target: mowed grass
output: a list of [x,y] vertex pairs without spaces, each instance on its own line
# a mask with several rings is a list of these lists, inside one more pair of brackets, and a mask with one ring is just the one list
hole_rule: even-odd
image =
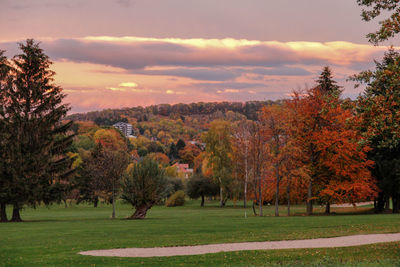
[[[273,217],[273,207],[268,206],[264,210],[266,217],[254,217],[250,208],[233,207],[231,202],[228,207],[219,208],[216,202],[207,203],[205,208],[198,207],[200,201],[188,201],[185,206],[170,208],[158,206],[152,208],[145,220],[125,220],[133,212],[130,206],[118,202],[117,213],[118,219],[110,220],[111,206],[102,204],[97,209],[89,205],[76,205],[66,208],[62,205],[55,205],[35,209],[25,208],[22,213],[23,223],[0,223],[0,266],[7,266],[181,266],[255,266],[290,265],[295,266],[308,265],[392,266],[400,266],[400,242],[345,248],[285,250],[273,251],[247,251],[190,256],[139,258],[98,257],[78,255],[79,251],[99,249],[190,245],[233,242],[301,239],[323,237],[330,237],[357,234],[400,232],[400,215],[386,214],[378,215],[369,213],[371,207],[359,208],[333,208],[334,215],[303,216],[304,206],[296,206],[291,209],[296,216]],[[286,213],[285,207],[281,207],[282,216]],[[320,213],[324,209],[317,209]]]

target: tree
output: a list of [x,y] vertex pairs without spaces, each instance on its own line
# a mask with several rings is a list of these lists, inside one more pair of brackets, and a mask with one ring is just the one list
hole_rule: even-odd
[[178,156],[178,151],[176,147],[175,143],[171,143],[169,150],[169,151],[168,155],[171,161],[174,161]]
[[154,160],[160,164],[165,167],[165,166],[169,165],[170,160],[169,160],[168,156],[163,153],[159,152],[153,152],[146,155],[146,157],[148,157]]
[[376,210],[380,212],[384,210],[385,203],[389,204],[389,199],[392,198],[393,204],[393,212],[398,213],[400,209],[400,111],[400,54],[391,48],[385,55],[382,62],[375,62],[377,68],[372,71],[365,71],[353,77],[353,80],[366,84],[366,88],[357,101],[358,112],[362,118],[361,130],[369,145],[373,149],[368,153],[368,157],[375,162],[375,166],[372,170],[373,175],[378,181],[378,185],[380,189]]
[[263,198],[262,189],[265,185],[265,163],[267,159],[267,155],[266,144],[267,142],[265,137],[262,133],[262,125],[260,121],[256,121],[251,124],[249,128],[250,130],[250,137],[249,141],[250,145],[250,158],[252,174],[254,190],[254,194],[255,200],[253,203],[253,211],[256,216],[256,211],[254,206],[255,202],[258,202],[259,208],[259,216],[263,216]]
[[179,139],[176,145],[176,150],[178,154],[179,152],[179,151],[183,149],[186,145],[184,141],[181,139]]
[[324,94],[328,94],[340,95],[341,91],[341,87],[337,85],[337,81],[333,80],[333,75],[331,70],[329,66],[325,66],[319,77],[316,81],[318,90],[319,90]]
[[147,158],[145,158],[142,162],[136,163],[130,171],[126,174],[122,180],[122,193],[121,198],[132,205],[136,209],[130,219],[144,219],[149,209],[155,204],[164,198],[164,192],[166,187],[167,181],[166,177],[164,175],[164,171],[158,166],[157,162]]
[[185,163],[189,164],[189,166],[193,167],[194,163],[194,159],[202,152],[200,148],[197,146],[193,144],[189,144],[179,151],[179,156],[182,160],[183,163]]
[[347,202],[353,203],[373,197],[376,192],[374,182],[368,169],[373,163],[365,158],[369,147],[365,145],[365,140],[357,130],[358,120],[351,109],[343,109],[339,96],[329,89],[328,92],[322,91],[317,86],[301,94],[296,92],[293,100],[286,102],[291,112],[289,123],[291,126],[289,132],[299,151],[302,151],[301,160],[307,168],[309,179],[307,198],[307,214],[312,214],[312,200],[317,199],[326,204],[326,212],[330,213],[330,202],[338,203]]
[[219,189],[217,184],[216,184],[199,173],[200,174],[196,174],[190,178],[187,184],[187,193],[189,197],[193,199],[198,199],[196,198],[201,197],[201,202],[200,206],[203,207],[204,205],[205,200],[205,196],[214,196],[218,194]]
[[12,69],[9,65],[8,59],[4,56],[4,51],[0,51],[0,222],[7,222],[8,220],[6,210],[6,205],[10,201],[9,197],[10,179],[10,175],[6,172],[7,162],[6,152],[7,150],[7,141],[10,137],[6,127],[5,117],[6,110],[5,112],[6,97],[5,93],[8,89],[9,83],[9,71]]
[[264,108],[263,107],[260,118],[263,126],[262,133],[268,141],[267,145],[267,149],[270,159],[269,164],[271,164],[273,169],[274,175],[276,179],[275,206],[275,216],[279,216],[279,185],[281,181],[282,176],[282,165],[288,156],[283,152],[288,141],[286,118],[287,111],[284,107],[276,105],[272,105]]
[[113,210],[112,213],[112,218],[115,218],[115,207],[117,196],[119,189],[122,176],[128,165],[129,159],[128,155],[126,151],[120,150],[115,151],[110,149],[105,148],[100,144],[98,144],[95,150],[94,150],[87,166],[91,179],[90,184],[94,187],[94,191],[102,192],[102,197],[112,203]]
[[232,164],[231,157],[231,138],[230,125],[227,121],[216,120],[211,123],[210,128],[206,135],[204,139],[206,144],[206,152],[208,159],[208,167],[211,167],[214,179],[219,182],[220,192],[220,207],[226,206],[225,205],[227,195],[226,193],[224,197],[224,188],[226,192],[231,178],[231,168]]
[[113,150],[126,150],[127,148],[127,141],[123,135],[117,130],[113,128],[109,128],[111,129],[100,129],[96,131],[93,137],[95,143],[100,144],[105,148]]
[[72,135],[67,135],[71,122],[65,124],[60,121],[65,117],[69,107],[62,103],[65,96],[62,92],[62,88],[53,84],[55,73],[49,69],[51,62],[48,57],[34,40],[28,39],[25,44],[18,45],[23,52],[12,59],[12,68],[8,75],[8,85],[2,93],[2,111],[1,118],[8,133],[14,139],[7,141],[7,150],[5,154],[7,165],[7,171],[12,182],[9,189],[10,197],[10,204],[13,204],[13,212],[12,221],[21,221],[20,210],[25,203],[34,206],[40,202],[48,203],[62,200],[63,188],[62,181],[66,181],[71,173],[70,165],[72,161],[66,154],[66,150],[72,142]]
[[387,40],[393,37],[400,32],[400,2],[397,0],[357,0],[358,5],[369,8],[369,10],[363,8],[361,16],[364,21],[369,21],[373,20],[382,14],[382,12],[389,13],[390,15],[389,17],[379,22],[380,28],[376,32],[367,34],[367,37],[372,44],[373,42],[376,46],[380,42]]
[[234,134],[233,135],[234,139],[232,144],[233,156],[236,163],[236,172],[242,177],[243,181],[243,190],[244,204],[244,208],[246,208],[247,204],[248,185],[249,181],[250,171],[250,134],[249,127],[251,127],[251,122],[246,120],[240,122]]

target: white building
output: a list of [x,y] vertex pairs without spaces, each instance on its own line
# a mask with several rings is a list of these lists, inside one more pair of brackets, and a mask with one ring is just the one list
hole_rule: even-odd
[[126,136],[127,136],[127,137],[132,135],[132,125],[128,123],[120,122],[117,123],[112,126],[118,129]]

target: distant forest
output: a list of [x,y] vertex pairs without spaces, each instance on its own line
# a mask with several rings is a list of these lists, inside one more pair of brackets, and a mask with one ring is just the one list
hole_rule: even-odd
[[69,115],[67,119],[75,121],[92,121],[99,125],[108,126],[120,121],[127,122],[134,118],[138,122],[143,122],[148,121],[150,117],[157,115],[169,117],[174,116],[182,116],[181,118],[184,122],[184,116],[205,115],[212,117],[219,117],[219,115],[225,114],[229,111],[243,115],[250,120],[257,120],[258,113],[263,106],[268,106],[281,101],[274,101],[269,100],[265,101],[232,102],[202,102],[186,104],[181,103],[172,105],[168,104],[162,104],[145,107],[138,106],[138,107],[115,109],[107,109],[100,111],[94,111],[86,113],[80,113]]

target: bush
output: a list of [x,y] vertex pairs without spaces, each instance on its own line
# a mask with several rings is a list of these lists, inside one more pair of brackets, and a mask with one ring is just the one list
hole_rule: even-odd
[[164,194],[166,199],[167,198],[168,198],[176,192],[180,190],[183,190],[184,188],[182,180],[178,178],[168,177],[167,178],[167,185]]
[[180,190],[176,192],[173,195],[168,198],[165,204],[168,207],[178,206],[182,206],[184,205],[185,197],[184,191]]

